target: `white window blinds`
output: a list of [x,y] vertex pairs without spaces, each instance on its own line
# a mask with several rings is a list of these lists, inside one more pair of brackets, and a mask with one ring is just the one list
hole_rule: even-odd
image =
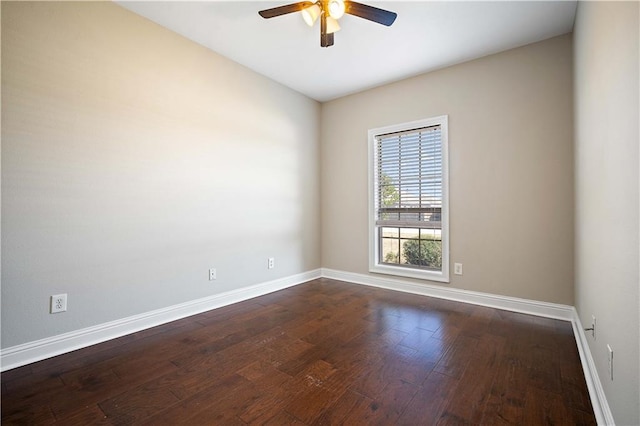
[[375,166],[377,187],[376,200],[376,226],[416,227],[434,229],[442,229],[441,219],[443,195],[442,138],[440,124],[416,129],[375,136],[376,150]]

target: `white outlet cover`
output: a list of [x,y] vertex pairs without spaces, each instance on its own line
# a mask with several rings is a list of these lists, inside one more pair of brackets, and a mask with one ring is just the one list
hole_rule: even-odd
[[454,263],[454,274],[459,275],[463,275],[463,267],[462,263]]
[[63,312],[67,311],[67,294],[60,294],[56,295],[52,295],[50,301],[50,312],[51,314]]

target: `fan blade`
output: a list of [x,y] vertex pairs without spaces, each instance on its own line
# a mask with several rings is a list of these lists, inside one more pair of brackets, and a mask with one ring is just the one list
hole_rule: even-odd
[[327,29],[326,20],[326,15],[323,13],[321,16],[321,21],[320,25],[321,31],[321,41],[320,43],[321,47],[329,47],[333,45],[334,43],[334,35],[333,33],[327,34],[326,29]]
[[304,1],[300,2],[259,11],[259,15],[266,19],[300,11],[304,9],[313,5],[314,3],[310,1]]
[[391,26],[397,17],[396,13],[352,1],[345,1],[345,13],[349,14],[387,26]]

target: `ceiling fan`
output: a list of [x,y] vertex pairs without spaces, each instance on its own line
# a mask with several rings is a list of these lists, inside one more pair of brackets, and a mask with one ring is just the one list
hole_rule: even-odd
[[348,0],[319,0],[315,1],[304,1],[259,11],[259,15],[266,19],[300,11],[305,21],[309,26],[313,26],[316,20],[320,18],[321,41],[320,43],[321,47],[331,47],[334,43],[334,33],[340,29],[338,21],[345,13],[365,19],[387,26],[392,25],[398,15],[396,13]]

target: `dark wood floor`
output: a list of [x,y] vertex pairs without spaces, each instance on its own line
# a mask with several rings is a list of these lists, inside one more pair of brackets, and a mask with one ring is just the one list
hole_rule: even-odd
[[242,425],[246,424],[295,425],[347,424],[352,425],[508,424],[525,425],[552,424],[563,425],[596,424],[570,323],[324,279],[319,279],[296,287],[212,311],[2,373],[2,424],[191,424]]

